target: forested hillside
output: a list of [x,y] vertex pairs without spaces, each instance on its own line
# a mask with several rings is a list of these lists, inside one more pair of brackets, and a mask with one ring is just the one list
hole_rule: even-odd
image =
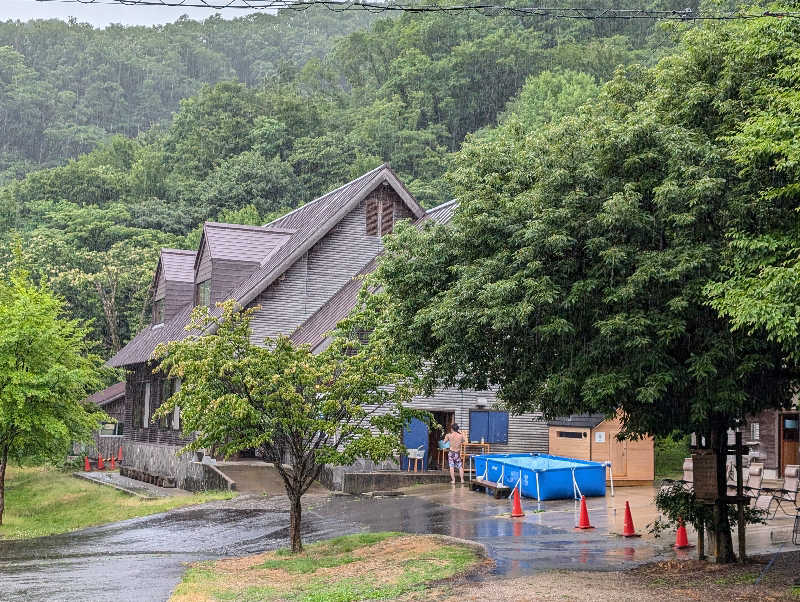
[[278,15],[258,14],[228,21],[216,16],[201,23],[187,19],[155,28],[113,26],[97,30],[86,24],[56,20],[24,22],[12,21],[0,22],[0,126],[4,134],[0,140],[0,182],[37,167],[56,165],[90,150],[114,133],[133,137],[155,125],[168,123],[180,100],[198,92],[203,85],[233,79],[254,87],[269,79],[289,79],[310,59],[324,57],[335,39],[367,26],[375,18],[367,11],[344,16],[325,10],[300,14],[289,10]]
[[[27,101],[0,103],[11,136],[3,141],[12,173],[22,173],[35,164],[60,163],[81,150],[97,147],[62,166],[32,172],[0,188],[0,232],[18,232],[28,264],[67,298],[77,317],[94,319],[94,333],[108,353],[119,347],[139,328],[146,316],[149,281],[159,247],[194,245],[198,225],[207,218],[258,224],[388,160],[424,205],[449,200],[452,191],[444,175],[453,154],[467,135],[495,136],[494,124],[511,120],[534,128],[590,99],[620,64],[652,63],[673,45],[673,34],[646,21],[585,21],[468,14],[412,14],[369,21],[361,12],[334,16],[324,11],[230,21],[183,22],[153,29],[116,27],[100,31],[82,25],[50,22],[0,25],[0,41],[9,60],[1,68],[16,72],[0,78],[0,96]],[[44,108],[27,122],[22,107],[49,107],[62,96],[68,101],[45,119]],[[8,262],[11,235],[6,235],[3,254]],[[52,38],[61,31],[66,36],[60,47]]]

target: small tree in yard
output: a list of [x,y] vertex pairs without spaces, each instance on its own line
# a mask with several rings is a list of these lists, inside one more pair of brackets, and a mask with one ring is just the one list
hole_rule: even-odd
[[315,356],[308,346],[294,346],[286,336],[267,341],[264,347],[252,344],[250,322],[253,309],[242,310],[232,300],[220,305],[217,317],[205,307],[196,309],[188,328],[214,333],[161,345],[155,351],[162,373],[182,379],[181,388],[157,413],[163,415],[180,406],[183,432],[198,434],[187,450],[214,447],[226,456],[248,448],[260,449],[266,462],[272,462],[282,477],[290,504],[290,528],[292,552],[301,552],[301,497],[319,476],[324,464],[349,465],[359,457],[379,461],[394,457],[400,452],[402,427],[413,417],[428,418],[424,412],[410,410],[402,405],[415,394],[415,377],[406,358],[390,354],[380,336],[376,308],[365,302],[364,310],[342,324],[329,347]]
[[5,503],[5,473],[9,458],[20,460],[26,457],[57,459],[64,456],[71,441],[89,439],[106,415],[94,406],[82,403],[88,393],[100,386],[99,374],[100,358],[90,352],[87,342],[88,330],[78,322],[64,318],[64,303],[43,286],[34,285],[24,270],[14,269],[9,278],[0,279],[0,525],[3,518]]

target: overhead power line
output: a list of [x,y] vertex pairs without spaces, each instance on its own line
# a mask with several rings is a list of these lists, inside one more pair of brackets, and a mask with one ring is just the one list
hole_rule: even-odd
[[372,12],[453,13],[473,12],[488,15],[536,16],[555,18],[602,20],[610,19],[623,20],[641,19],[687,21],[710,20],[738,20],[772,18],[800,18],[800,12],[752,11],[717,12],[711,11],[699,11],[688,8],[680,10],[618,9],[582,7],[515,6],[488,4],[443,5],[431,4],[408,4],[370,0],[358,1],[312,0],[35,0],[39,2],[50,2],[88,4],[111,4],[131,6],[183,7],[188,8],[267,10],[271,9],[304,10],[316,6],[321,6],[336,12],[355,10],[364,10]]

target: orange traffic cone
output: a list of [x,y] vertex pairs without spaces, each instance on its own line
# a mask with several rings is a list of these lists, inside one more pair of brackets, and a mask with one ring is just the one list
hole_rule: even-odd
[[98,470],[105,470],[104,460],[101,454],[98,457],[97,466]]
[[91,466],[87,455],[84,458],[84,471],[87,472],[91,472]]
[[640,534],[635,533],[635,531],[631,513],[628,500],[627,502],[626,500],[624,521],[623,528],[623,537],[640,537]]
[[513,494],[513,503],[511,516],[512,518],[523,517],[524,515],[522,510],[520,496],[519,491],[519,487],[515,487]]
[[115,461],[115,457],[112,455],[110,458],[110,470],[116,470]]
[[120,446],[118,451],[117,458],[117,462],[121,464],[123,460],[123,455],[122,446]]
[[679,519],[679,526],[676,535],[676,542],[674,546],[677,549],[683,549],[687,548],[694,547],[693,545],[689,544],[686,530],[682,519]]
[[581,496],[581,502],[579,524],[575,527],[578,529],[593,529],[594,527],[590,524],[589,520],[588,511],[586,504],[585,496]]

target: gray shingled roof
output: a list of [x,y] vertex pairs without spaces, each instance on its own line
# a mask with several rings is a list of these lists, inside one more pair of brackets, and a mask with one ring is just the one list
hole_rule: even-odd
[[158,325],[149,325],[142,330],[126,345],[106,363],[112,367],[120,367],[144,362],[149,360],[158,344],[176,340],[181,340],[192,334],[184,330],[189,323],[193,305],[188,303],[184,308],[169,321]]
[[119,399],[125,395],[125,389],[126,385],[125,380],[114,384],[101,391],[95,393],[89,396],[86,401],[96,404],[101,407]]
[[[319,346],[327,337],[328,333],[335,329],[337,324],[350,313],[356,304],[364,276],[371,273],[377,268],[380,254],[371,261],[352,279],[346,284],[318,310],[303,323],[290,337],[295,344],[309,344],[313,349]],[[430,209],[424,217],[416,223],[419,227],[430,219],[440,224],[448,224],[458,206],[458,202],[454,200]]]
[[565,417],[561,417],[548,421],[548,426],[565,426],[581,428],[593,428],[605,420],[605,416],[602,414],[577,414]]
[[292,230],[273,228],[273,227],[227,224],[215,222],[204,222],[204,234],[212,258],[240,261],[261,263],[273,252],[287,241],[293,232]]
[[279,249],[267,258],[260,268],[233,290],[231,296],[244,307],[284,272],[304,253],[317,242],[355,206],[384,181],[390,182],[409,207],[416,218],[422,218],[425,212],[386,163],[343,186],[309,203],[270,223],[265,226],[290,229],[294,232]]
[[165,279],[169,281],[188,282],[194,282],[194,264],[196,252],[188,250],[163,248],[161,251],[160,261],[165,275]]
[[[355,206],[384,181],[389,182],[408,205],[415,217],[420,218],[425,217],[425,212],[390,168],[384,164],[343,186],[324,195],[261,227],[250,226],[245,229],[275,233],[283,237],[283,244],[274,248],[261,262],[260,267],[227,295],[245,306],[282,274],[301,256],[325,235]],[[106,363],[114,368],[144,362],[150,359],[155,348],[159,343],[185,339],[189,334],[185,329],[191,314],[192,306],[188,305],[171,320],[161,325],[146,327]],[[222,229],[229,233],[234,232],[236,228]]]

